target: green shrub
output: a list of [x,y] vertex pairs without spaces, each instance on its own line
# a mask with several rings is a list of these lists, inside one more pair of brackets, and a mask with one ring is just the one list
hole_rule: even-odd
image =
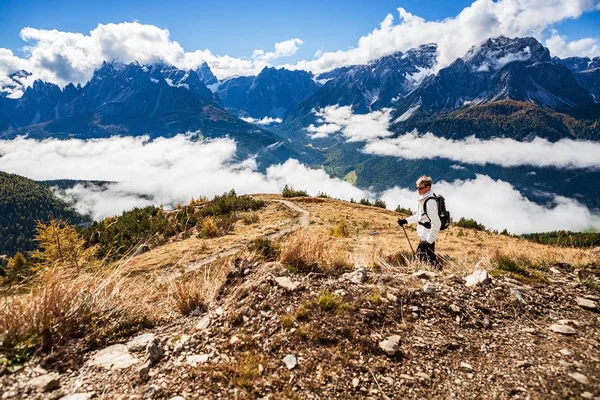
[[412,215],[415,213],[409,208],[405,208],[398,205],[395,210],[395,212],[402,214],[405,214]]
[[372,204],[368,199],[364,198],[362,198],[359,202],[361,205],[372,206]]
[[275,260],[279,257],[280,251],[280,247],[275,243],[269,239],[262,237],[254,240],[248,244],[248,250],[255,253],[262,258],[267,261],[271,261]]
[[317,197],[320,198],[330,198],[330,196],[326,193],[322,192],[318,192]]
[[527,257],[523,255],[509,255],[500,253],[496,253],[491,260],[492,265],[494,268],[491,272],[492,276],[507,276],[525,283],[538,283],[547,281],[547,279],[543,273],[545,266],[537,264]]
[[292,186],[288,186],[286,183],[282,191],[282,196],[286,198],[299,197],[307,197],[308,195],[306,191],[300,190],[295,190]]
[[385,209],[386,207],[386,202],[381,199],[376,199],[374,203],[373,204],[374,207],[383,208]]
[[459,221],[455,222],[454,224],[459,227],[468,229],[472,229],[480,231],[485,231],[487,230],[485,226],[484,225],[479,223],[473,219],[467,219],[463,217],[461,217]]
[[567,247],[588,248],[600,246],[600,233],[596,232],[583,232],[561,231],[554,231],[552,232],[524,234],[520,236],[521,238],[538,243],[562,247]]

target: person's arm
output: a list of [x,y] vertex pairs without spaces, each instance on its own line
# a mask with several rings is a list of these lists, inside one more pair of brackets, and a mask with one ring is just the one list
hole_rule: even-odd
[[418,222],[419,220],[418,211],[406,219],[409,224],[413,224]]
[[427,235],[426,241],[431,244],[435,242],[439,234],[441,226],[441,221],[438,212],[437,202],[435,199],[427,202],[427,215],[431,221],[431,225],[428,236]]

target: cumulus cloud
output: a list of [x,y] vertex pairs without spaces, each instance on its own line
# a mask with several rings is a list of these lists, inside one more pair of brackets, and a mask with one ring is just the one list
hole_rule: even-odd
[[221,139],[202,142],[195,142],[183,134],[170,138],[159,138],[151,141],[143,137],[117,137],[84,141],[51,139],[38,141],[21,137],[10,141],[0,141],[0,170],[14,173],[38,180],[69,178],[69,179],[114,181],[101,188],[79,185],[65,193],[76,202],[80,211],[89,211],[96,219],[119,213],[134,206],[186,203],[193,197],[220,194],[233,188],[240,193],[278,193],[287,184],[302,188],[315,196],[321,190],[333,196],[346,199],[365,197],[365,192],[342,180],[329,177],[323,170],[313,170],[295,160],[289,160],[283,164],[271,165],[264,175],[256,170],[256,162],[250,159],[235,163],[236,143],[230,139]]
[[[438,69],[463,56],[470,47],[490,37],[505,36],[533,36],[542,41],[553,25],[567,19],[578,19],[584,12],[598,10],[598,0],[477,0],[463,10],[457,16],[438,21],[428,21],[411,13],[403,8],[398,8],[398,23],[392,14],[388,14],[376,29],[359,39],[356,47],[332,52],[316,51],[314,60],[304,60],[292,65],[275,65],[281,58],[294,55],[303,41],[297,37],[274,44],[274,51],[254,50],[251,56],[240,58],[215,54],[208,49],[184,50],[178,42],[171,39],[169,30],[137,22],[100,24],[88,34],[26,27],[21,31],[21,38],[26,42],[24,58],[16,57],[10,50],[0,48],[0,87],[5,83],[7,74],[23,68],[33,73],[27,81],[28,86],[37,78],[63,85],[71,82],[83,84],[89,80],[95,70],[104,60],[111,61],[150,63],[163,60],[183,69],[195,69],[205,60],[219,80],[238,75],[255,75],[266,66],[274,66],[306,70],[318,73],[347,65],[363,64],[397,51],[404,51],[422,44],[434,42],[438,44]],[[600,56],[599,42],[591,37],[570,42],[554,30],[552,36],[545,42],[555,55],[564,56],[575,55]],[[15,91],[12,97],[17,97],[21,92]]]
[[246,122],[261,125],[270,125],[283,123],[281,118],[277,118],[265,117],[261,119],[258,119],[250,117],[242,117],[241,119],[245,121]]
[[[433,189],[436,194],[440,194],[445,197],[447,206],[455,220],[461,217],[472,218],[491,229],[502,230],[506,228],[509,232],[518,234],[522,233],[550,231],[555,230],[568,230],[579,231],[589,229],[600,230],[600,216],[592,214],[589,209],[575,200],[563,197],[557,196],[550,207],[545,207],[528,200],[509,183],[482,175],[478,175],[475,179],[470,180],[434,183]],[[388,207],[394,208],[399,205],[416,209],[415,191],[396,187],[383,193],[382,198],[386,203]]]
[[104,61],[113,61],[151,63],[162,60],[183,69],[194,69],[200,66],[203,61],[207,62],[214,74],[220,79],[236,75],[253,75],[280,58],[295,54],[303,41],[297,38],[274,44],[275,51],[255,50],[251,59],[215,55],[209,49],[186,52],[177,41],[171,40],[169,30],[137,22],[100,24],[88,34],[25,27],[21,31],[20,36],[28,44],[24,47],[26,58],[16,57],[10,50],[0,48],[0,76],[4,76],[18,69],[25,69],[33,73],[29,81],[40,79],[56,83],[63,86],[70,82],[85,84],[91,77],[94,70]]
[[540,167],[579,168],[600,168],[600,143],[589,141],[565,139],[553,143],[541,138],[536,138],[528,142],[522,142],[507,138],[498,138],[487,140],[478,139],[473,136],[462,140],[449,139],[428,133],[422,135],[415,131],[390,139],[393,134],[389,129],[390,112],[386,110],[362,115],[354,115],[350,106],[340,107],[336,105],[313,111],[323,125],[317,126],[311,125],[308,129],[313,138],[336,132],[335,127],[339,129],[348,142],[365,141],[364,153],[386,156],[393,156],[408,159],[421,159],[444,158],[459,162],[478,165],[493,164],[508,167],[527,165]]
[[372,112],[365,115],[357,114],[353,114],[351,106],[343,106],[333,105],[317,110],[312,110],[317,117],[317,121],[323,124],[319,126],[312,124],[307,128],[308,132],[313,133],[312,138],[322,138],[341,130],[342,134],[349,142],[364,141],[390,136],[394,134],[388,130],[391,110],[387,109]]
[[551,52],[555,56],[563,58],[576,56],[593,58],[600,55],[600,42],[595,38],[585,38],[573,41],[568,41],[568,36],[560,35],[556,30],[552,30],[552,36],[545,41],[545,45]]
[[[500,36],[518,37],[529,36],[542,40],[546,32],[555,24],[564,20],[579,18],[584,12],[596,10],[598,6],[598,0],[477,0],[462,10],[457,16],[438,21],[428,21],[411,13],[403,8],[397,8],[399,20],[396,25],[393,14],[388,14],[377,29],[359,39],[357,46],[351,49],[320,53],[318,59],[302,61],[290,67],[309,70],[316,73],[325,72],[345,65],[364,64],[388,54],[398,51],[404,51],[423,44],[433,42],[438,44],[438,68],[443,67],[465,54],[468,49],[488,38]],[[600,55],[596,47],[595,55]]]

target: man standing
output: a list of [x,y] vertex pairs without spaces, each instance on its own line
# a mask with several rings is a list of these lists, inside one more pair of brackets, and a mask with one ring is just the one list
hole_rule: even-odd
[[410,223],[418,223],[417,232],[420,242],[416,252],[416,256],[420,261],[429,263],[441,269],[441,265],[438,263],[435,251],[435,242],[439,234],[441,226],[441,221],[438,212],[437,202],[435,196],[431,190],[432,180],[429,176],[422,176],[416,181],[416,186],[419,196],[417,211],[415,214],[406,219],[397,219],[400,226]]

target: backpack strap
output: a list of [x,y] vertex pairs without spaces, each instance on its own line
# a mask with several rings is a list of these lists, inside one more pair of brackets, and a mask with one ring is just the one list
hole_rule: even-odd
[[429,221],[430,222],[418,222],[418,224],[423,226],[428,229],[431,229],[431,219],[427,213],[427,209],[426,206],[428,201],[432,199],[437,199],[437,196],[434,194],[431,195],[433,196],[428,197],[425,201],[423,205],[423,209],[424,213],[421,215],[425,215],[428,217]]

